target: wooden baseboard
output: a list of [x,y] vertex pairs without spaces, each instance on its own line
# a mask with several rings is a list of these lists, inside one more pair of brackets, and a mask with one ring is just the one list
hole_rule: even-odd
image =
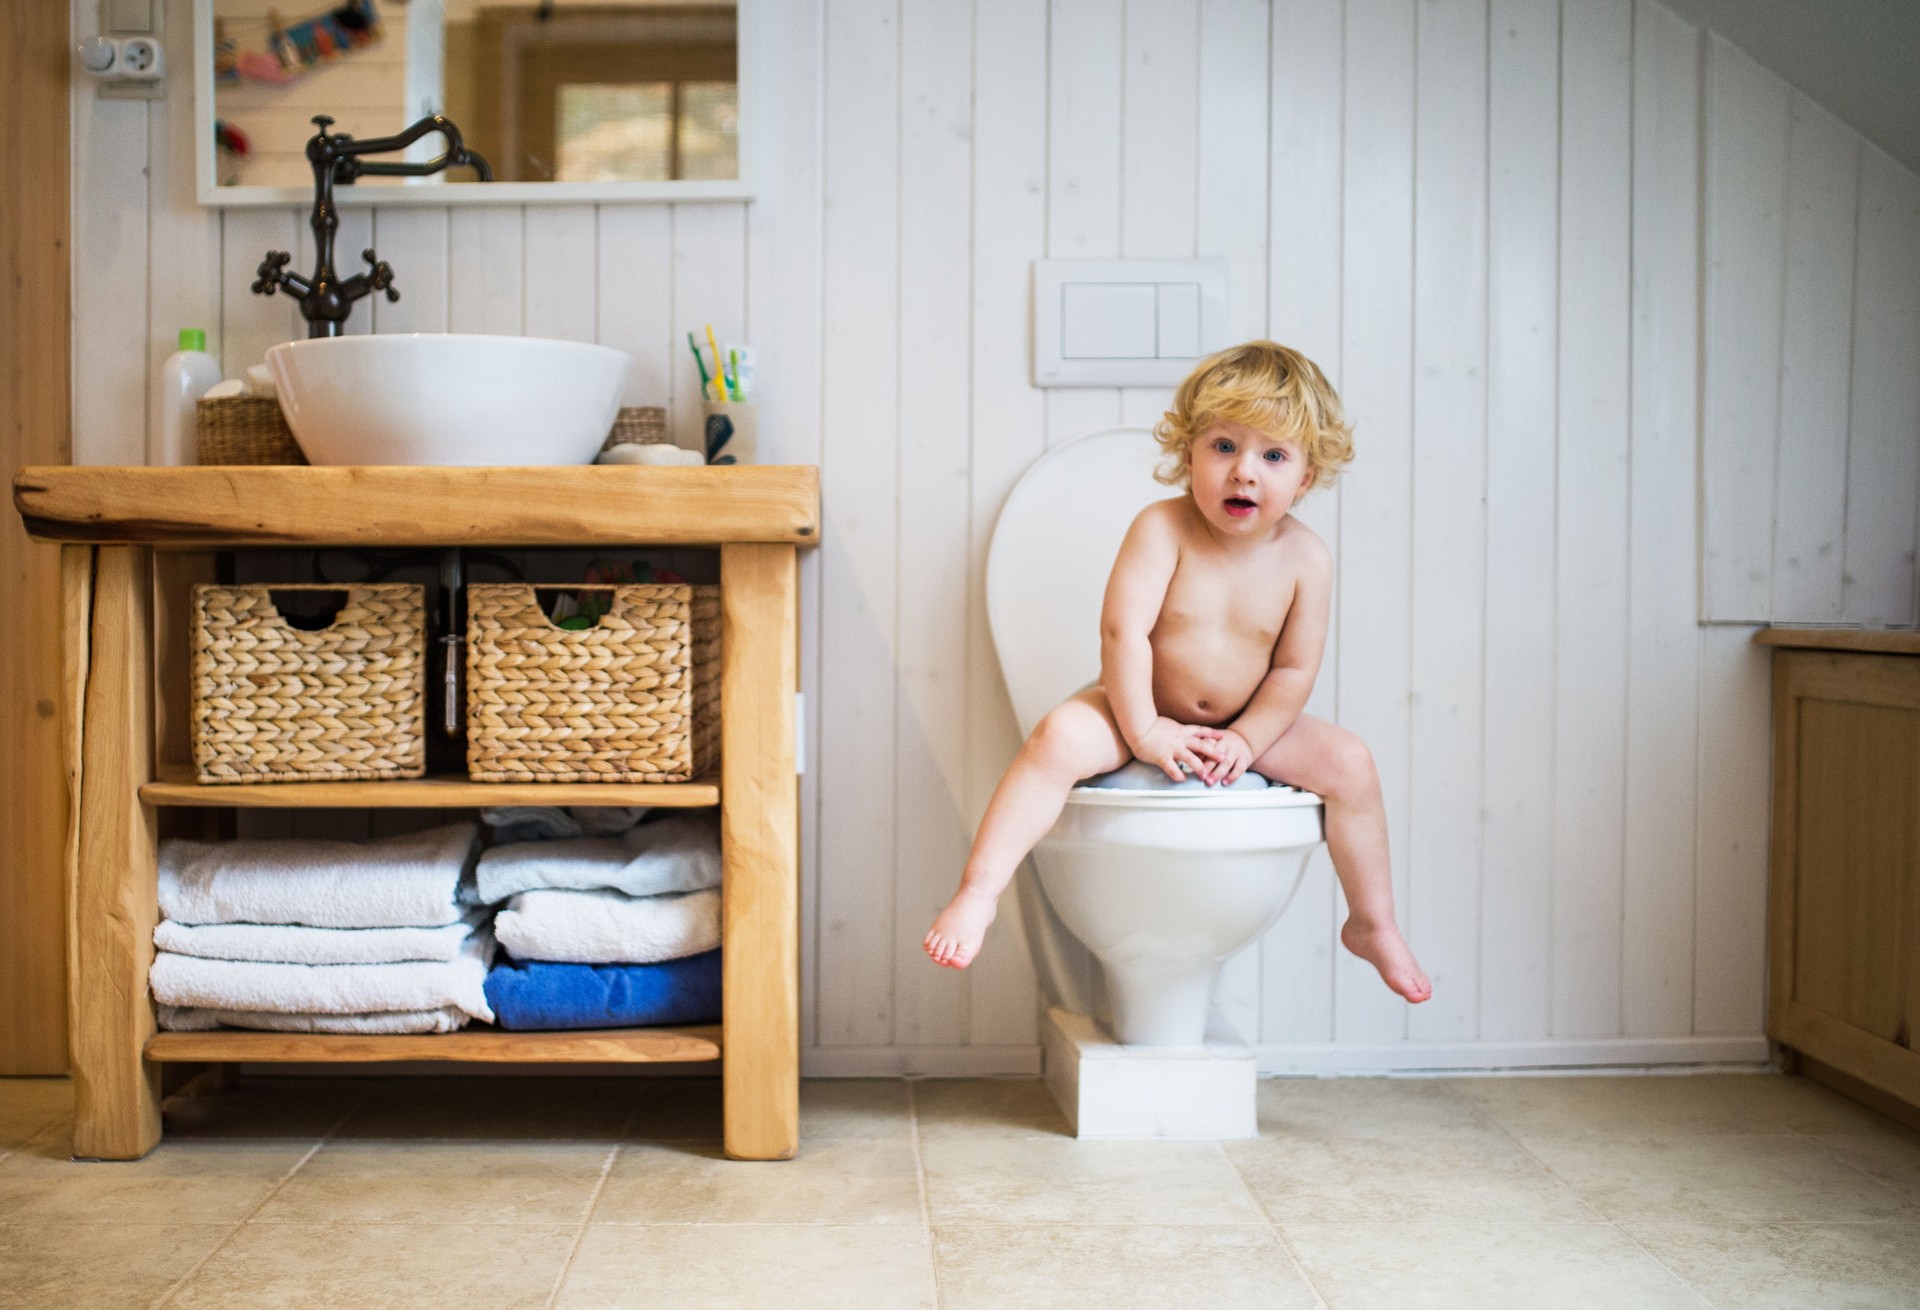
[[1797,1052],[1798,1073],[1908,1128],[1920,1131],[1920,1106],[1912,1105],[1857,1078],[1802,1052]]

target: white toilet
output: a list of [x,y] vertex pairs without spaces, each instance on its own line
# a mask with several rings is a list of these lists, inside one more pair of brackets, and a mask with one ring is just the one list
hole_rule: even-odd
[[[1079,785],[1032,858],[1047,902],[1061,923],[1097,960],[1105,981],[1113,1036],[1126,1047],[1198,1047],[1207,1042],[1211,989],[1223,963],[1259,937],[1282,914],[1323,836],[1321,798],[1289,787],[1225,791],[1192,781],[1149,790],[1107,790]],[[1099,618],[1107,577],[1127,527],[1142,507],[1174,492],[1151,478],[1160,454],[1150,432],[1125,430],[1094,433],[1057,448],[1039,459],[1017,482],[996,523],[989,551],[986,592],[991,630],[1020,731],[1028,734],[1043,715],[1100,675]],[[1030,940],[1046,990],[1048,943]]]

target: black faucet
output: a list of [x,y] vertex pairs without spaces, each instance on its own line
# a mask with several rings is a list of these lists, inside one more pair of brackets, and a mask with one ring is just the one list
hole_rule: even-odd
[[[458,126],[442,115],[427,116],[392,137],[357,140],[347,134],[328,134],[333,118],[322,114],[310,120],[320,129],[305,148],[315,178],[315,202],[311,222],[318,254],[317,266],[310,278],[286,271],[291,253],[271,250],[259,266],[253,292],[272,296],[280,287],[298,298],[312,338],[340,336],[353,303],[373,291],[384,291],[391,302],[401,295],[392,285],[394,270],[369,247],[362,253],[370,269],[341,280],[334,269],[333,247],[338,218],[333,196],[334,185],[350,185],[361,175],[426,176],[454,166],[473,166],[482,182],[493,181],[490,168],[482,156],[465,148]],[[440,156],[422,163],[367,162],[362,156],[400,151],[431,132],[442,133],[449,148]]]

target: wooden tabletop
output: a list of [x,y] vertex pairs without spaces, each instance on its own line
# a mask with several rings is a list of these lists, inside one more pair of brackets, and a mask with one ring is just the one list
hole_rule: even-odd
[[21,468],[14,480],[14,500],[30,535],[45,541],[192,547],[334,545],[394,546],[713,545],[728,543],[816,544],[819,534],[818,470],[811,466],[670,466],[616,465],[565,467],[344,467],[234,466],[169,468],[44,466]]
[[1757,632],[1753,638],[1759,644],[1783,648],[1804,648],[1872,653],[1920,655],[1920,630],[1894,630],[1876,629],[1768,627]]

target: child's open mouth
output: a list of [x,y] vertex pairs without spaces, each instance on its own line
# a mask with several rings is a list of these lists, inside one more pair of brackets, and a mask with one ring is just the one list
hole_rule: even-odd
[[1246,498],[1230,497],[1225,500],[1224,505],[1227,513],[1235,518],[1244,517],[1254,512],[1257,507],[1256,503]]

